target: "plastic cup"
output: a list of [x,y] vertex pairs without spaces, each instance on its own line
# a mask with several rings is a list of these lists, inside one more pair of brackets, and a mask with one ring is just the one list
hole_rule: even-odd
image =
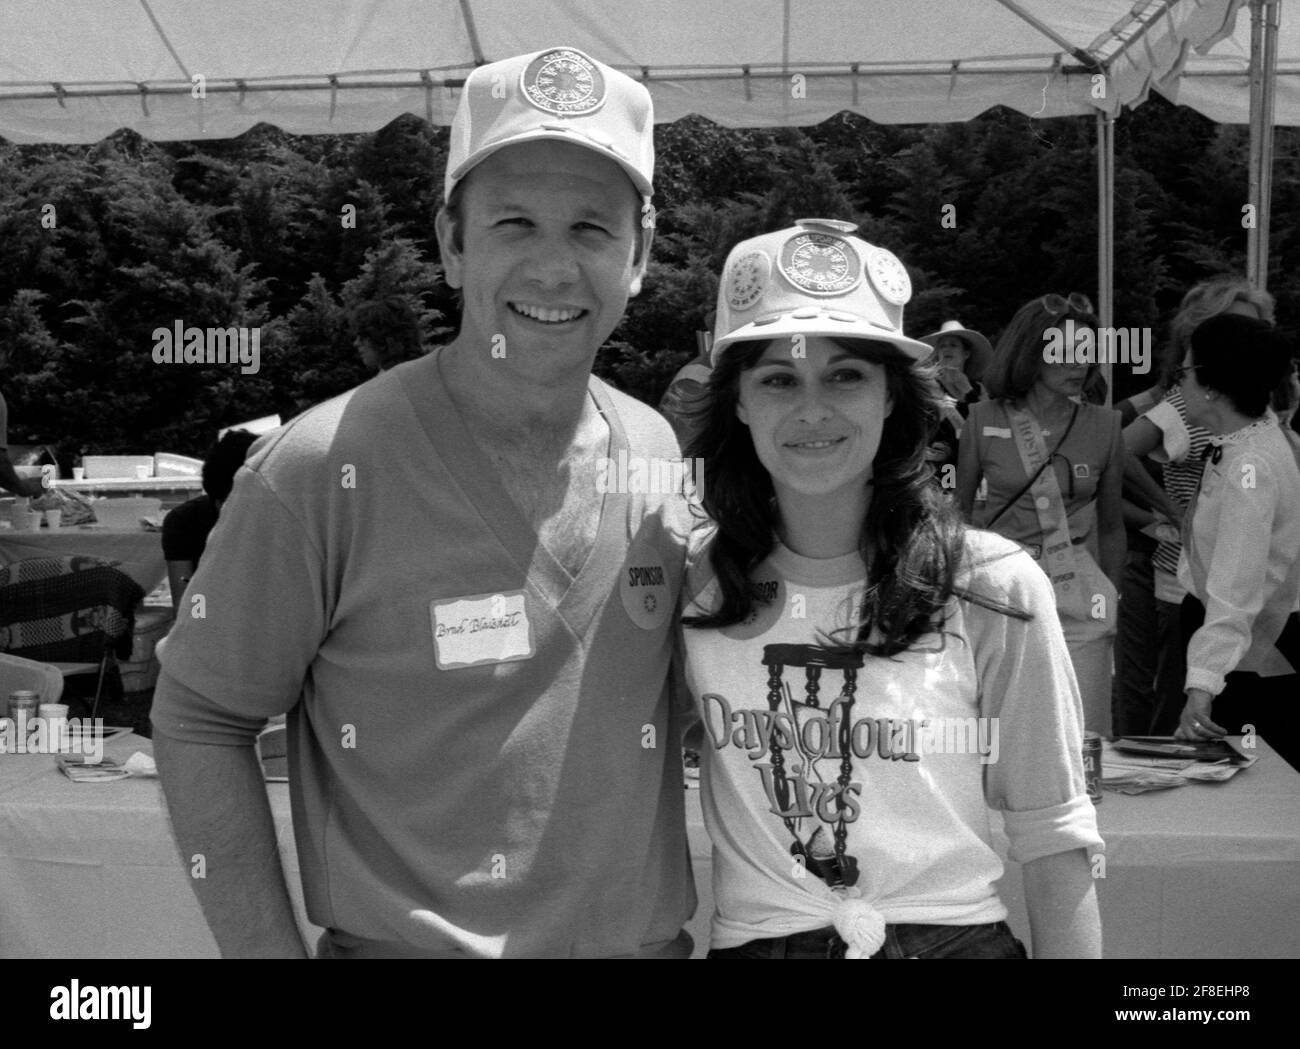
[[74,481],[80,481],[84,480],[85,474],[85,467],[74,467],[72,470]]
[[61,524],[62,510],[51,509],[44,512],[47,525],[52,531],[61,528]]
[[69,705],[60,703],[45,703],[39,705],[39,716],[46,721],[50,738],[59,752],[67,752],[70,748],[70,742],[68,721]]

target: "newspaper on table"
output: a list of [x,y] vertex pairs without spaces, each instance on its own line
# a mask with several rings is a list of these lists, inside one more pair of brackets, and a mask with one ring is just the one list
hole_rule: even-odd
[[1257,756],[1246,754],[1225,740],[1197,743],[1164,737],[1127,737],[1105,744],[1102,766],[1102,784],[1105,789],[1126,794],[1135,794],[1181,786],[1192,781],[1222,782],[1228,780],[1241,769],[1250,767],[1258,760]]
[[83,755],[70,754],[57,756],[59,770],[75,782],[107,782],[136,777],[156,777],[157,773],[153,758],[141,752],[136,752],[122,764],[110,758],[103,758],[99,761],[89,760]]

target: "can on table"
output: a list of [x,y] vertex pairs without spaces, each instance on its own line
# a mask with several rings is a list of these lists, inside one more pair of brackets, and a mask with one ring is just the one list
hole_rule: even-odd
[[40,695],[37,691],[21,690],[12,691],[8,700],[8,716],[16,721],[20,711],[24,712],[25,718],[30,721],[37,716]]
[[1086,787],[1088,796],[1095,805],[1103,800],[1101,780],[1102,776],[1102,737],[1097,732],[1085,731],[1082,752]]

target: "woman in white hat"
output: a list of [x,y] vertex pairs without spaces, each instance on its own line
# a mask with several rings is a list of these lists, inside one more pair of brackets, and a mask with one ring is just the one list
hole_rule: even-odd
[[944,322],[939,330],[922,337],[921,341],[934,348],[934,361],[939,367],[938,380],[946,395],[960,405],[968,405],[982,398],[981,380],[993,353],[992,346],[987,338],[975,330],[966,328],[957,319]]
[[1083,777],[1077,693],[1047,582],[1025,554],[1001,537],[964,528],[934,482],[924,456],[938,422],[940,398],[927,346],[902,334],[903,306],[910,296],[909,275],[893,255],[856,237],[852,223],[801,219],[799,226],[744,241],[730,252],[721,281],[708,402],[699,436],[687,452],[704,460],[703,506],[711,518],[693,536],[682,630],[685,684],[703,722],[701,802],[713,849],[712,957],[1025,957],[995,888],[1003,867],[989,831],[988,806],[1004,809],[1011,859],[1022,862],[1036,956],[1097,956],[1100,929],[1086,849],[1101,845]]
[[992,355],[992,347],[987,338],[980,333],[965,327],[957,319],[944,322],[939,330],[922,337],[920,341],[935,348],[930,361],[938,366],[938,380],[944,396],[941,408],[941,423],[928,457],[943,481],[945,466],[955,465],[958,443],[970,406],[983,398],[982,376]]

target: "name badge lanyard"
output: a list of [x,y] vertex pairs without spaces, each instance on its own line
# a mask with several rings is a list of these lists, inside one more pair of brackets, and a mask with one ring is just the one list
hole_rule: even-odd
[[1044,468],[1051,460],[1041,433],[1027,412],[1009,405],[1007,413],[1011,423],[1022,465],[1027,474],[1034,477],[1029,489],[1034,498],[1034,505],[1044,543],[1039,560],[1058,595],[1058,605],[1067,604],[1062,598],[1070,594],[1070,584],[1077,578],[1077,565],[1068,525],[1068,515],[1054,470]]

